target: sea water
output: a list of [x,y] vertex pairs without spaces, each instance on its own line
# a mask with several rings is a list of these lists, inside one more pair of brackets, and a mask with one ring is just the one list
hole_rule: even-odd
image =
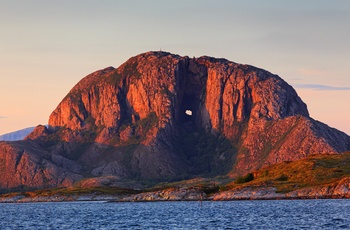
[[0,204],[0,229],[127,229],[335,229],[350,229],[350,200],[340,199],[338,200],[284,200],[250,201],[199,202],[145,202],[123,203],[91,202],[32,203],[22,203]]

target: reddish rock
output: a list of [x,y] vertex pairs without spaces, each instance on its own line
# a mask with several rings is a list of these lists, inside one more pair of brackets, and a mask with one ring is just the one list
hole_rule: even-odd
[[[61,167],[54,163],[54,156],[49,154],[39,146],[33,142],[28,141],[26,142],[22,141],[20,142],[0,142],[0,188],[13,189],[23,189],[34,188],[72,186],[74,182],[82,179],[82,176],[71,171],[67,163],[67,162]],[[65,158],[64,161],[69,161]],[[72,164],[76,164],[73,161]]]
[[32,140],[45,137],[49,135],[50,134],[49,130],[45,127],[47,126],[39,125],[36,127],[35,127],[33,131],[23,139],[26,140]]
[[[127,179],[180,179],[196,176],[213,176],[225,174],[242,174],[275,163],[303,158],[310,154],[341,153],[349,149],[349,136],[310,118],[307,108],[293,88],[279,77],[266,71],[252,66],[238,64],[227,60],[208,57],[190,58],[163,52],[148,52],[131,58],[117,69],[110,67],[95,72],[82,79],[68,94],[51,114],[49,120],[49,128],[38,127],[27,139],[33,142],[6,143],[7,149],[17,145],[26,150],[28,143],[36,143],[39,152],[64,158],[68,165],[73,164],[67,168],[64,160],[57,160],[47,157],[48,161],[61,170],[77,173],[85,177],[110,176]],[[33,165],[37,165],[43,157],[33,151]],[[185,110],[192,110],[192,116],[186,115]],[[16,174],[18,170],[13,170],[9,175]],[[0,155],[9,154],[1,150]],[[19,186],[23,182],[15,182]],[[8,187],[5,182],[2,187]]]
[[344,198],[350,198],[350,179],[349,177],[345,177],[340,180],[336,182],[330,184],[319,186],[307,188],[305,188],[293,191],[286,194],[286,197],[291,198]]

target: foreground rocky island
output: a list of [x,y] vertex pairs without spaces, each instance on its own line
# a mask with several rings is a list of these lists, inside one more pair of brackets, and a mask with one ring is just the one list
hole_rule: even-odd
[[264,168],[242,177],[239,177],[232,181],[232,179],[227,177],[213,178],[199,178],[169,183],[162,183],[151,186],[145,189],[128,189],[108,186],[100,187],[94,187],[86,183],[87,187],[75,187],[40,190],[29,192],[18,192],[6,194],[0,196],[0,202],[50,202],[73,201],[92,201],[127,202],[170,201],[215,201],[269,199],[309,199],[342,198],[350,198],[350,153],[345,153],[341,155],[312,155],[305,159],[292,162],[284,162]]
[[[2,193],[19,192],[16,199],[14,195],[2,196],[2,201],[23,201],[53,199],[71,200],[92,199],[127,201],[150,200],[194,200],[267,199],[305,197],[347,197],[347,170],[342,167],[343,163],[333,164],[337,157],[347,159],[346,151],[350,150],[350,139],[348,135],[311,118],[305,105],[293,88],[279,77],[259,68],[205,56],[197,58],[184,57],[164,52],[148,52],[131,58],[117,69],[110,67],[95,72],[82,79],[67,95],[50,115],[48,127],[39,125],[24,141],[0,142],[0,188]],[[314,162],[317,157],[325,158],[328,165],[329,176],[311,178],[314,182],[308,183],[309,178],[294,178],[302,170],[310,172],[319,166]],[[274,167],[285,168],[273,177]],[[301,164],[289,173],[290,166],[296,162]],[[314,167],[301,169],[313,163]]]

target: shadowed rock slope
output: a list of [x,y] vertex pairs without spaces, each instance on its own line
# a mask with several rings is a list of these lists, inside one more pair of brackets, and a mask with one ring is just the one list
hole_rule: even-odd
[[297,160],[312,154],[336,154],[349,150],[349,138],[346,134],[310,118],[307,108],[294,89],[279,77],[259,68],[205,56],[197,58],[183,57],[164,52],[148,52],[131,58],[117,69],[110,67],[95,72],[82,79],[68,94],[51,114],[49,120],[49,128],[38,126],[23,142],[0,142],[0,188],[69,186],[88,179],[89,183],[100,182],[104,185],[134,186],[129,181],[151,180],[165,181],[189,178],[198,176],[213,177],[220,175],[234,176],[280,162]]

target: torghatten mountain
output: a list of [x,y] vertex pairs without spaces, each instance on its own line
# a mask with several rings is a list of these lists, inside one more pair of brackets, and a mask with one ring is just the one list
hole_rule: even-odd
[[333,154],[342,153],[350,149],[350,139],[348,135],[310,118],[307,108],[294,89],[279,77],[264,70],[251,66],[205,56],[197,58],[183,57],[164,52],[148,52],[131,58],[117,69],[110,67],[95,72],[82,79],[67,95],[50,115],[48,128],[44,126],[38,126],[24,141],[12,142],[0,142],[0,189],[58,187],[74,185],[91,186],[99,185],[132,187],[140,181],[170,181],[195,177],[236,176],[270,165],[285,161],[294,161],[312,154]]

